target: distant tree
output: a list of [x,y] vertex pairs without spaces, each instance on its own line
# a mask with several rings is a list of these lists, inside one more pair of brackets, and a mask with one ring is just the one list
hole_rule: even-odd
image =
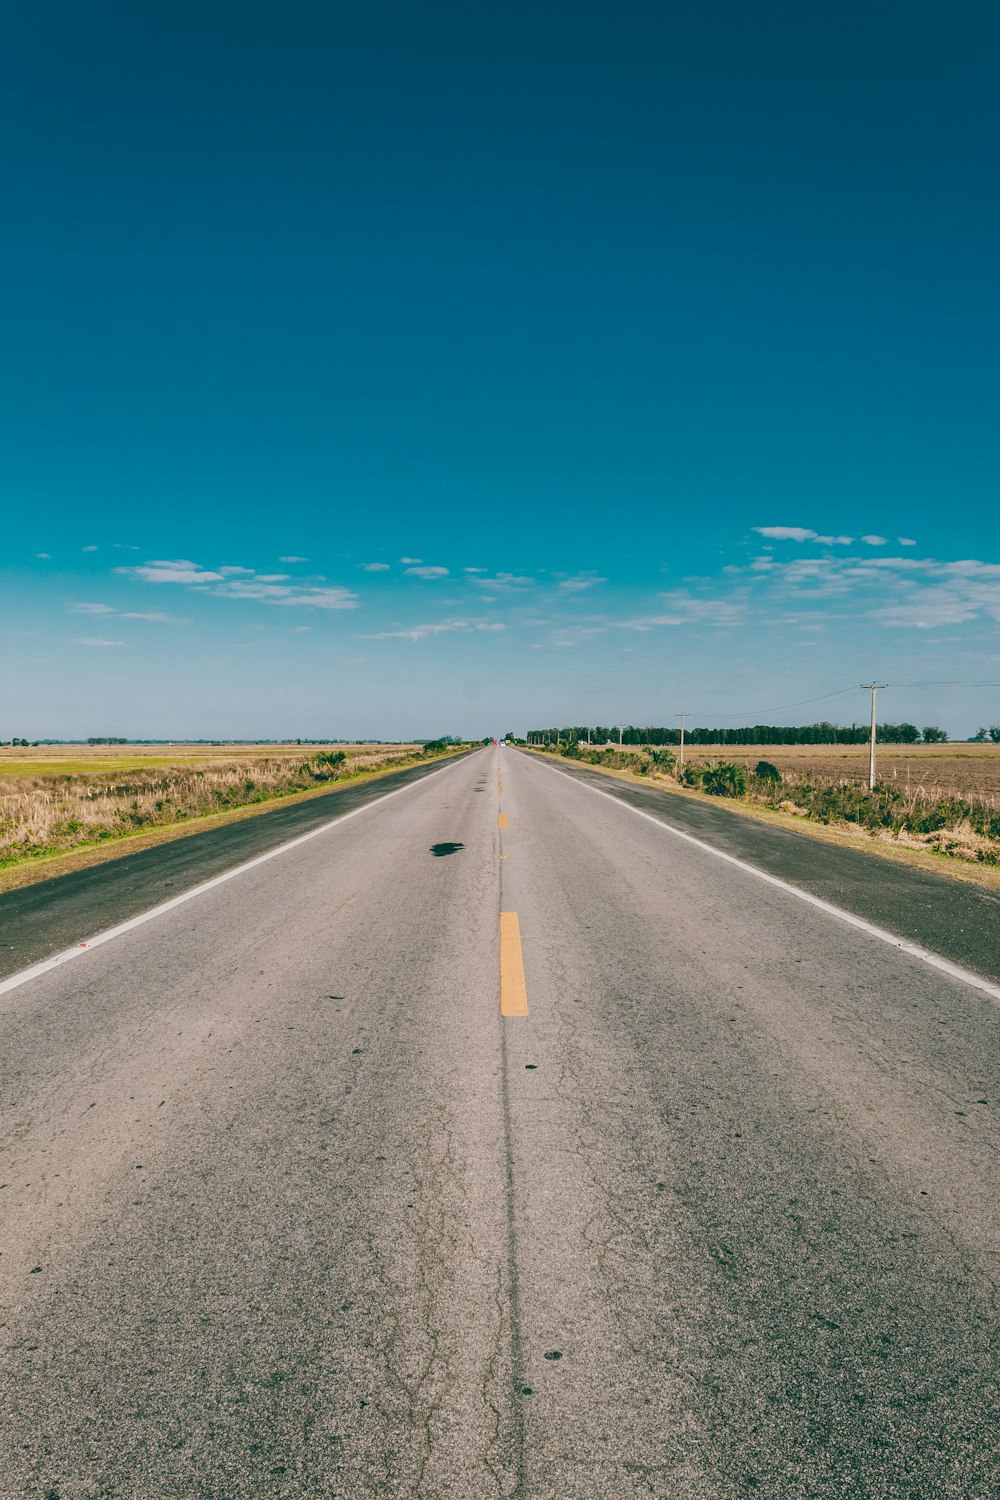
[[935,726],[925,726],[922,732],[923,741],[927,744],[948,742],[949,737],[947,732],[939,727]]
[[916,725],[904,722],[900,724],[882,723],[877,726],[877,738],[879,742],[902,744],[919,742],[920,733]]
[[1000,743],[1000,725],[992,725],[989,730],[990,738],[993,743]]
[[971,737],[971,742],[983,743],[988,741],[989,737],[989,733],[986,727],[980,727],[975,735]]

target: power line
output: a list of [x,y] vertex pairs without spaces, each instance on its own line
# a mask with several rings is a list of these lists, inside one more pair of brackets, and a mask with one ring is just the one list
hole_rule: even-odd
[[[753,711],[753,712],[765,714],[782,712],[792,708],[840,697],[857,692],[857,687],[852,687],[804,700],[800,700],[764,710]],[[718,719],[732,719],[749,716],[751,711],[741,711],[735,714],[713,715]]]
[[[852,686],[819,696],[793,702],[763,710],[711,715],[718,721],[741,719],[745,721],[754,716],[783,712],[793,708],[831,700],[857,692],[858,688]],[[944,681],[932,681],[893,683],[893,688],[940,687],[951,687],[958,686],[976,688],[1000,688],[1000,682]],[[699,715],[709,717],[700,711],[694,711]]]

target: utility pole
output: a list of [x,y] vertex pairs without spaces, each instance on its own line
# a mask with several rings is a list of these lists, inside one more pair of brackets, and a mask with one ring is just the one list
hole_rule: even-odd
[[862,690],[869,690],[871,694],[871,722],[870,745],[869,780],[869,790],[873,790],[875,786],[876,766],[876,699],[877,691],[881,688],[888,688],[888,684],[873,683],[860,685]]
[[683,770],[684,762],[685,728],[685,721],[689,711],[673,714],[680,719],[680,736],[679,759],[679,767]]
[[619,728],[619,746],[621,749],[623,742],[623,730],[622,726],[618,726]]

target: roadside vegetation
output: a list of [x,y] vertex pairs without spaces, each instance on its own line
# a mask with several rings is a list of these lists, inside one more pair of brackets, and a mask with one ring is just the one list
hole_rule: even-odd
[[546,745],[542,752],[663,781],[667,787],[692,789],[707,795],[760,806],[827,825],[850,827],[876,838],[988,865],[1000,866],[1000,796],[969,791],[958,783],[929,785],[896,779],[878,781],[873,791],[855,776],[833,775],[809,768],[783,769],[769,759],[743,764],[727,759],[691,759],[680,769],[675,751],[666,745],[637,749],[588,746],[570,738]]
[[307,792],[315,792],[355,777],[396,768],[448,753],[456,746],[435,740],[426,746],[338,746],[299,754],[231,755],[229,759],[197,764],[182,756],[158,764],[91,769],[65,768],[54,762],[50,768],[25,774],[15,763],[8,768],[0,759],[0,867],[101,844],[128,836]]

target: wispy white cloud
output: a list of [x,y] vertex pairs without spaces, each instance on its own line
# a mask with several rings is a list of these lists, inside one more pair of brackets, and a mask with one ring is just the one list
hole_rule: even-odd
[[868,534],[861,537],[862,542],[870,546],[877,547],[883,546],[887,544],[887,538],[876,534]]
[[416,557],[403,556],[399,560],[401,564],[408,565],[420,565],[424,561],[420,558]]
[[696,594],[689,590],[673,590],[659,594],[660,607],[646,614],[615,622],[617,628],[644,631],[660,627],[675,627],[696,624],[729,628],[743,622],[747,615],[750,598],[749,590],[742,586],[730,591],[721,591],[707,580],[705,594]]
[[44,552],[38,552],[35,557],[39,560],[51,560],[51,554]]
[[279,556],[278,561],[283,564],[302,564],[310,561],[309,557],[294,555]]
[[187,624],[191,622],[160,611],[142,612],[126,612],[104,603],[79,602],[66,606],[71,612],[99,616],[115,615],[123,619],[132,619],[150,622],[177,624]]
[[99,549],[98,545],[93,544],[82,547],[82,551],[85,553],[92,553],[98,551]]
[[348,589],[338,586],[319,586],[314,583],[291,583],[286,574],[257,574],[250,569],[228,565],[216,569],[208,569],[188,560],[158,560],[134,567],[120,567],[113,571],[150,583],[186,585],[220,597],[291,607],[309,607],[330,610],[357,608],[358,597]]
[[814,542],[826,545],[851,545],[854,537],[843,535],[824,535],[808,528],[773,526],[771,527],[753,527],[754,532],[772,540],[803,542]]
[[363,570],[369,572],[383,572],[391,570],[390,565],[384,562],[370,562],[362,565]]
[[1000,582],[967,583],[937,585],[892,601],[872,611],[872,617],[887,626],[906,627],[925,630],[967,623],[983,616],[1000,623]]
[[222,586],[213,588],[209,591],[217,596],[265,603],[271,605],[294,607],[310,607],[328,610],[352,609],[358,606],[358,597],[345,587],[335,586],[318,587],[289,584],[277,584],[256,580],[232,580],[232,581]]
[[517,591],[535,586],[536,580],[529,576],[523,575],[517,575],[507,572],[501,572],[491,576],[471,576],[470,581],[480,587],[500,590]]
[[916,546],[917,544],[915,539],[903,537],[898,537],[897,541],[899,545],[909,547]]
[[417,641],[435,637],[452,631],[493,633],[505,630],[506,626],[499,622],[485,622],[460,618],[437,622],[424,623],[400,629],[370,633],[362,636],[362,639],[384,640],[389,639],[403,639]]
[[572,592],[583,591],[607,582],[607,578],[594,574],[585,573],[561,579],[557,585],[560,589]]
[[442,566],[424,565],[420,566],[410,566],[405,569],[406,575],[418,577],[424,580],[432,580],[448,576],[449,568]]
[[124,645],[124,640],[118,640],[93,637],[82,637],[74,639],[73,643],[82,646],[92,648],[107,648],[120,647]]
[[117,574],[130,575],[150,583],[161,584],[182,584],[201,585],[224,581],[224,574],[220,571],[206,569],[189,560],[155,560],[135,567],[121,566],[114,570]]
[[[826,620],[830,619],[831,600],[842,599],[843,618],[880,627],[906,627],[921,630],[957,626],[978,620],[1000,621],[1000,564],[978,559],[943,560],[908,556],[847,557],[827,556],[792,559],[787,562],[753,559],[745,576],[756,583],[753,619],[803,630],[813,608],[821,609]],[[714,586],[721,618],[738,593]],[[886,545],[885,539],[868,545]],[[769,618],[760,613],[766,607]]]
[[550,638],[548,644],[557,649],[566,649],[576,647],[585,644],[596,636],[606,633],[607,626],[601,625],[569,626],[556,631]]
[[153,611],[149,612],[121,612],[121,619],[131,619],[149,622],[172,624],[191,624],[190,620],[173,616],[161,611]]

